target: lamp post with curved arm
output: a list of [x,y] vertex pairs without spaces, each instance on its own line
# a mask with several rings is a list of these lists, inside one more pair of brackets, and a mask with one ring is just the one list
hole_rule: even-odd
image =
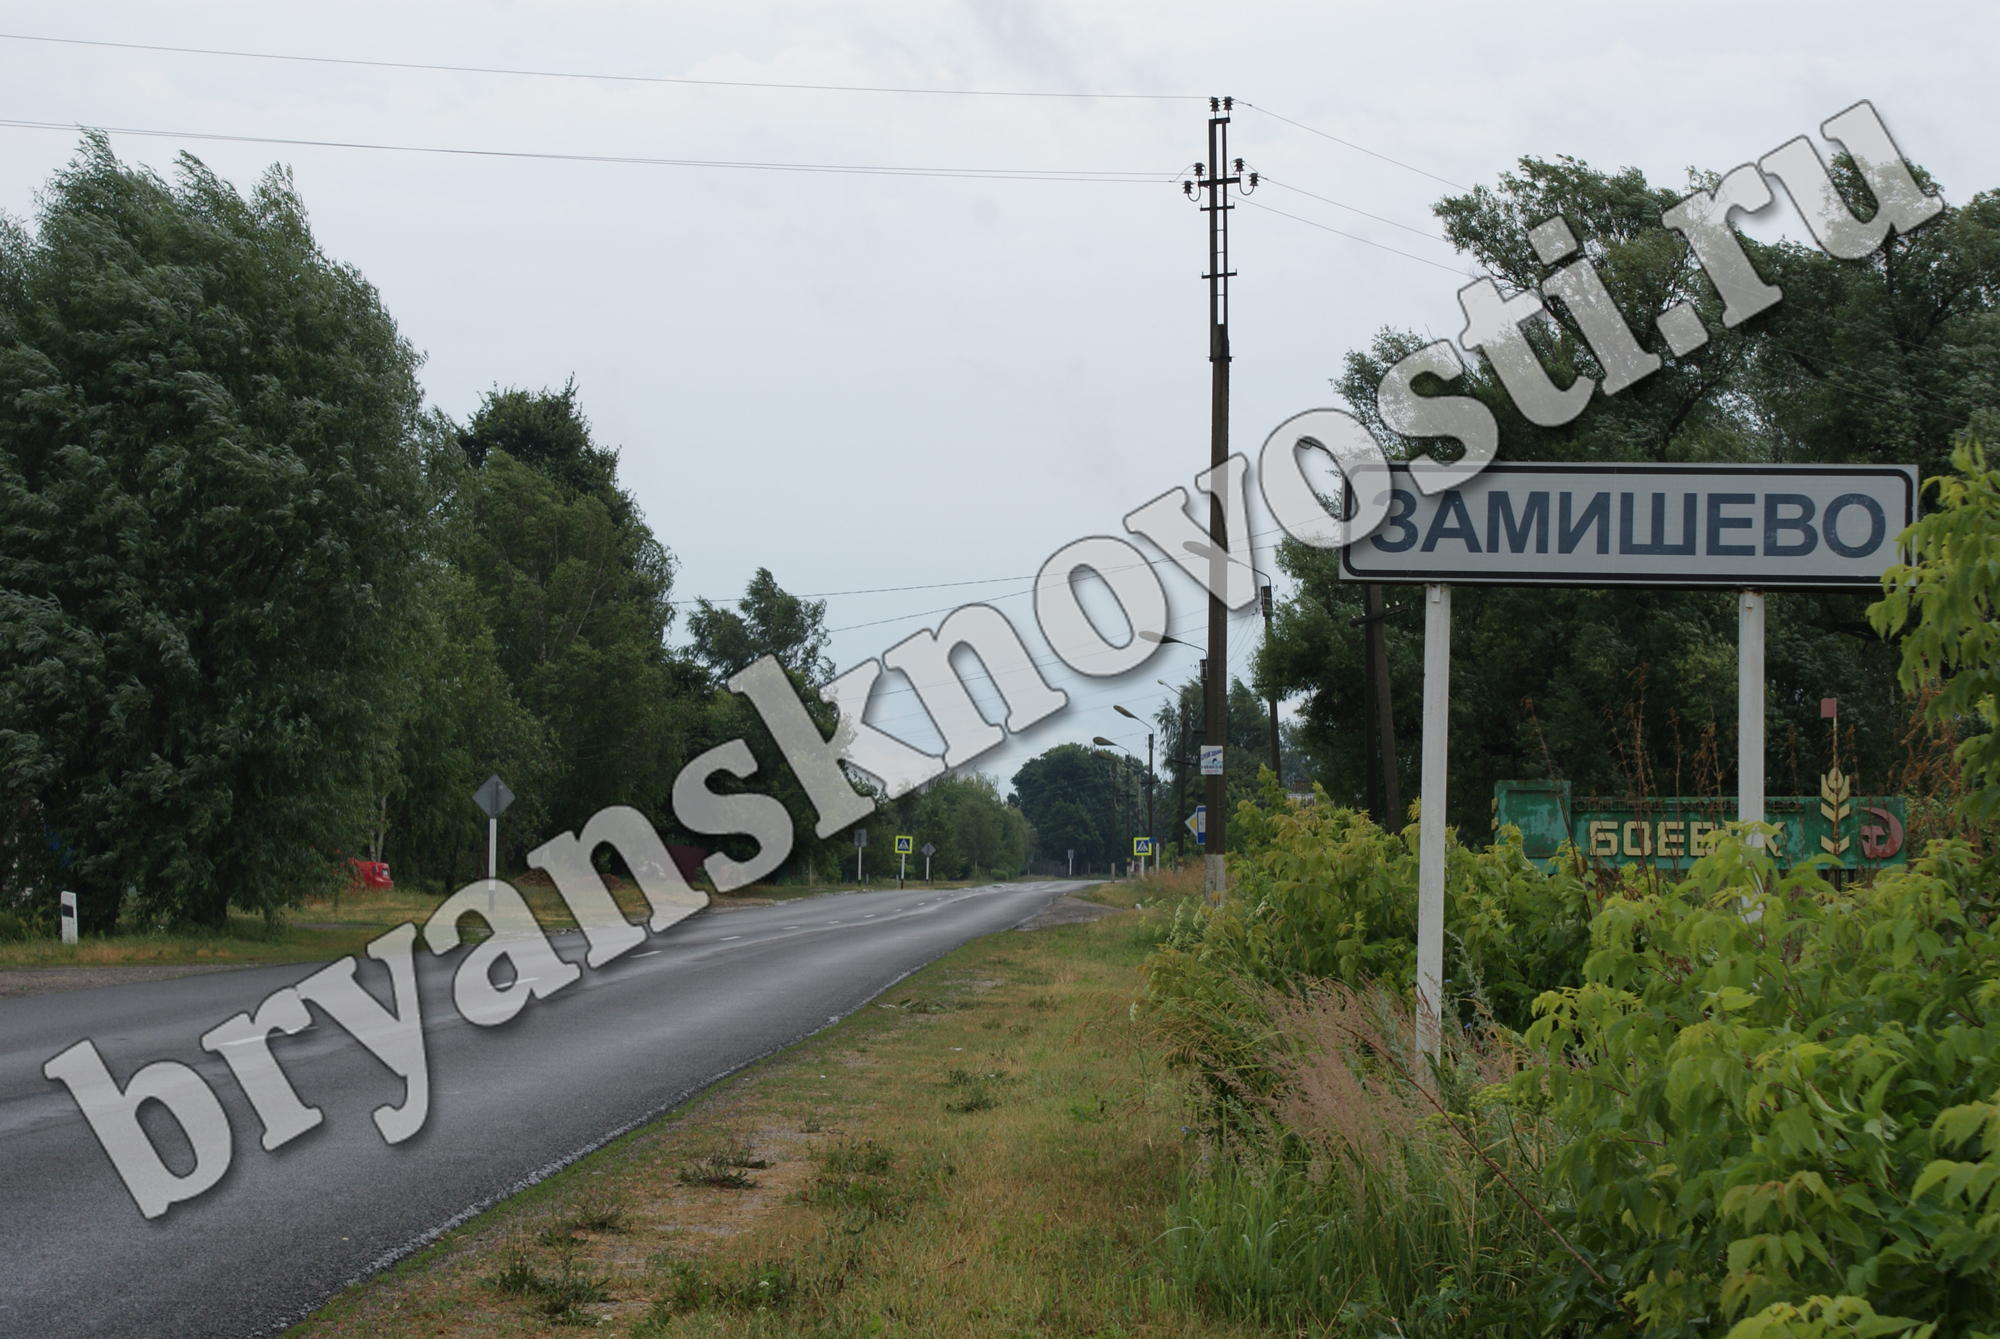
[[[1154,820],[1154,791],[1155,785],[1154,762],[1154,735],[1149,728],[1147,735],[1148,749],[1145,778],[1147,808],[1145,833],[1151,842],[1155,853],[1158,849],[1158,837]],[[1142,725],[1149,724],[1123,706],[1114,704],[1114,711]]]
[[1115,741],[1103,736],[1095,736],[1092,742],[1101,747],[1118,749],[1127,755],[1127,759],[1116,759],[1112,761],[1123,762],[1126,773],[1126,784],[1119,786],[1118,805],[1120,816],[1124,818],[1124,855],[1128,876],[1131,868],[1131,810],[1129,790],[1129,772],[1131,751]]

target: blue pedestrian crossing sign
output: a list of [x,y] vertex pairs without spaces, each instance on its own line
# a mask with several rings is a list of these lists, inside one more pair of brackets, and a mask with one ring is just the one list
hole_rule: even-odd
[[1206,813],[1206,805],[1197,805],[1193,814],[1184,823],[1194,835],[1197,845],[1205,845],[1206,827],[1205,821]]
[[899,835],[894,838],[894,853],[906,855],[912,853],[914,846],[913,837]]
[[1143,857],[1150,856],[1153,852],[1153,840],[1149,837],[1135,837],[1133,841],[1133,853],[1135,857]]

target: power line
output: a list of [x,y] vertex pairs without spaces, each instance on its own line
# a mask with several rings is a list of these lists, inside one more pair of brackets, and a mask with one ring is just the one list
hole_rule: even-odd
[[1261,177],[1262,184],[1275,186],[1307,197],[1430,239],[1450,244],[1449,239],[1438,233],[1379,215],[1328,197],[1313,193],[1277,180],[1268,173],[1263,173]]
[[1238,98],[1237,103],[1287,124],[1402,168],[1460,190],[1468,189],[1461,184],[1359,144],[1284,116],[1251,102]]
[[682,86],[905,95],[1152,101],[1202,101],[1201,95],[944,88],[931,87],[803,83],[654,76],[378,60],[206,48],[9,33],[0,33],[0,40],[4,40],[174,54],[413,71]]
[[1449,272],[1461,278],[1465,277],[1464,272],[1446,264],[1391,247],[1368,238],[1355,234],[1287,212],[1251,199],[1243,199],[1242,204],[1261,209],[1298,222]]
[[92,129],[105,133],[155,138],[507,159],[519,159],[602,164],[954,179],[1011,180],[1122,184],[1158,184],[1172,181],[1172,175],[1157,172],[1073,171],[1050,169],[1003,169],[799,163],[746,160],[720,160],[423,146],[106,126],[90,127],[74,124],[0,118],[0,127],[84,133]]

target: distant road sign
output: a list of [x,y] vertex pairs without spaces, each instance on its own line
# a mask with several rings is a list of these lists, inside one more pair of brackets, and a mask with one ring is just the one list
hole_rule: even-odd
[[474,792],[472,797],[479,808],[491,818],[498,819],[514,801],[515,796],[497,774],[491,776]]
[[921,849],[921,853],[928,858],[935,854],[936,848],[932,844],[927,842]]
[[1217,745],[1201,745],[1199,756],[1200,776],[1224,776],[1224,758],[1225,746]]
[[899,835],[894,838],[894,853],[901,854],[911,854],[914,849],[914,837],[903,835]]
[[1198,845],[1205,845],[1205,823],[1206,805],[1198,805],[1191,816],[1185,820],[1185,824],[1194,835]]
[[1153,851],[1153,840],[1149,837],[1135,837],[1133,843],[1133,852],[1135,856],[1150,856]]
[[865,848],[867,845],[867,829],[856,829],[853,835],[856,848]]

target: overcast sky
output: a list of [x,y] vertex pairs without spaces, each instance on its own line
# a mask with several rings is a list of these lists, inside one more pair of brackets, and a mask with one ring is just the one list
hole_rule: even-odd
[[[1082,535],[1119,532],[1123,515],[1207,464],[1204,221],[1175,184],[1204,150],[1206,104],[1162,98],[1065,98],[784,90],[262,60],[21,40],[22,35],[346,59],[694,80],[1064,93],[1236,96],[1232,151],[1272,178],[1252,199],[1234,218],[1234,441],[1251,454],[1280,419],[1326,403],[1343,354],[1386,325],[1456,336],[1467,263],[1438,238],[1429,206],[1454,187],[1491,182],[1521,156],[1566,154],[1677,185],[1690,166],[1725,170],[1764,153],[1865,96],[1955,203],[2000,182],[1990,98],[2000,12],[1990,5],[1189,4],[1185,3],[389,4],[306,7],[241,4],[11,6],[0,24],[0,118],[72,126],[526,153],[1143,176],[1104,180],[965,179],[579,162],[112,134],[120,157],[166,170],[185,148],[246,191],[272,162],[289,163],[325,251],[363,271],[426,361],[422,380],[434,405],[463,418],[490,387],[577,385],[599,441],[621,449],[621,473],[679,563],[675,597],[733,598],[759,564],[796,592],[829,595],[841,668],[878,654],[966,599],[990,599],[1035,641],[1028,582],[1049,552]],[[1145,748],[1113,701],[1149,715],[1196,654],[1171,645],[1119,682],[1050,673],[1072,706],[978,763],[1004,781],[1029,752],[1102,733]],[[75,148],[76,131],[0,127],[0,207],[19,217]],[[921,745],[934,738],[905,692],[874,714]],[[1178,628],[1200,640],[1199,593],[1170,573]],[[1246,616],[1230,662],[1242,674],[1258,630]]]

